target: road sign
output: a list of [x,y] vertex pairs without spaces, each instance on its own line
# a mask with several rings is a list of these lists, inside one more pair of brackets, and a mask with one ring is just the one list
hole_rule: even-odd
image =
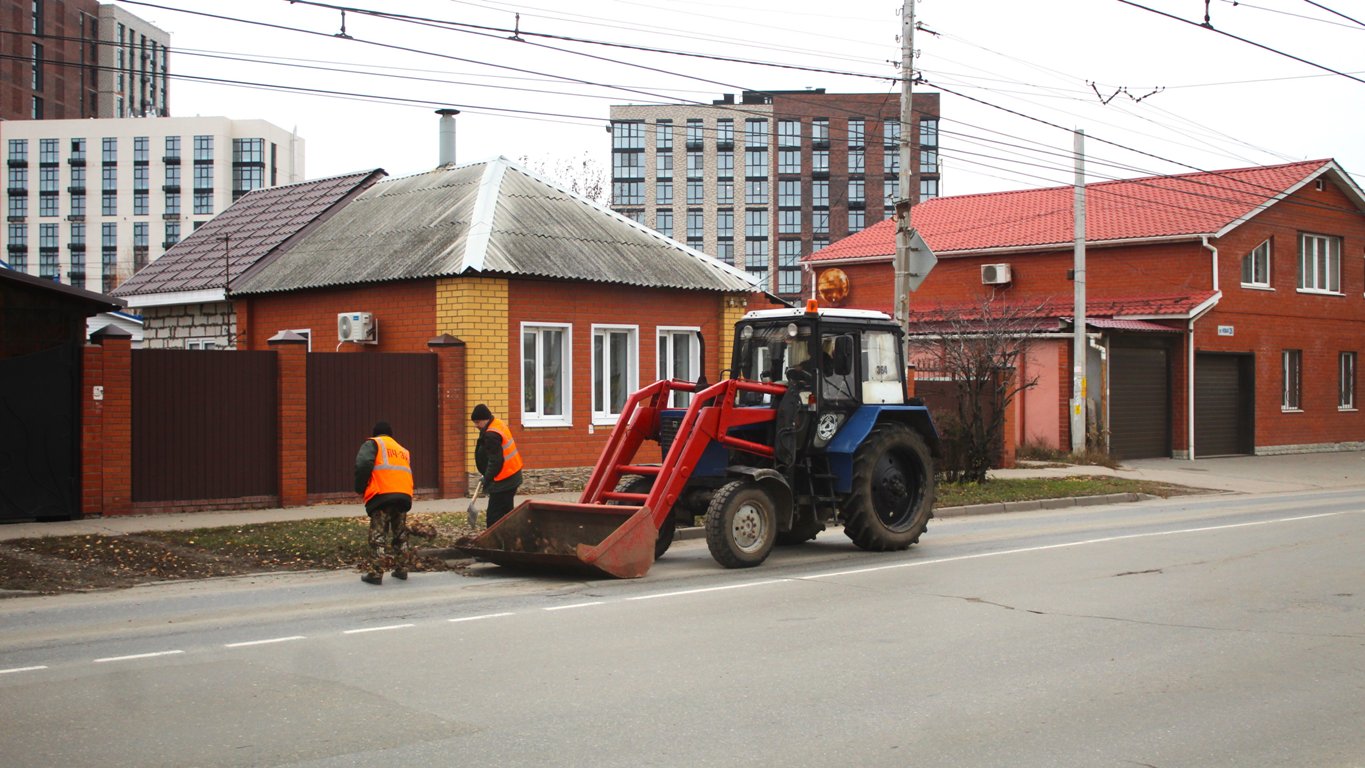
[[897,231],[897,255],[899,263],[905,264],[908,274],[908,290],[913,292],[921,285],[937,262],[937,257],[927,245],[917,230],[903,231]]

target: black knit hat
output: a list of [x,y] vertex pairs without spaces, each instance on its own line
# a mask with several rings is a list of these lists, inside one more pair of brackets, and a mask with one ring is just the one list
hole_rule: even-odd
[[480,403],[475,406],[471,414],[471,421],[490,420],[494,417],[489,408],[484,404]]
[[381,420],[375,424],[372,430],[372,436],[391,436],[391,428],[388,422]]

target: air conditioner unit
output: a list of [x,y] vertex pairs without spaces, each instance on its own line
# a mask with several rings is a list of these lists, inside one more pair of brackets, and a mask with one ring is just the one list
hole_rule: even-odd
[[1003,285],[1008,284],[1012,281],[1011,272],[1011,266],[1007,263],[999,264],[987,264],[981,265],[981,280],[984,285]]
[[338,314],[337,319],[337,328],[338,338],[340,342],[369,343],[377,343],[377,329],[371,312],[347,312]]

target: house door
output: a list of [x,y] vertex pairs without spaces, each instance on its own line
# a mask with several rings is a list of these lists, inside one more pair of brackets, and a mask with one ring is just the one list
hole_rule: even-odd
[[1116,340],[1110,351],[1110,452],[1119,460],[1171,456],[1170,432],[1169,349],[1164,345],[1127,346]]
[[1197,353],[1195,365],[1195,457],[1204,457],[1253,453],[1254,440],[1253,379],[1254,359],[1251,355]]
[[78,519],[80,514],[78,499],[78,460],[79,418],[77,398],[80,371],[77,359],[79,347],[62,345],[44,351],[0,360],[0,434],[6,437],[0,447],[0,522],[54,519]]

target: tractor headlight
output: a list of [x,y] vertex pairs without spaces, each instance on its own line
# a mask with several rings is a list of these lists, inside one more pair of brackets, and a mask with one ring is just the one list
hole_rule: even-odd
[[799,332],[799,326],[795,323],[791,323],[787,326],[786,331],[788,336],[793,338],[797,337]]

